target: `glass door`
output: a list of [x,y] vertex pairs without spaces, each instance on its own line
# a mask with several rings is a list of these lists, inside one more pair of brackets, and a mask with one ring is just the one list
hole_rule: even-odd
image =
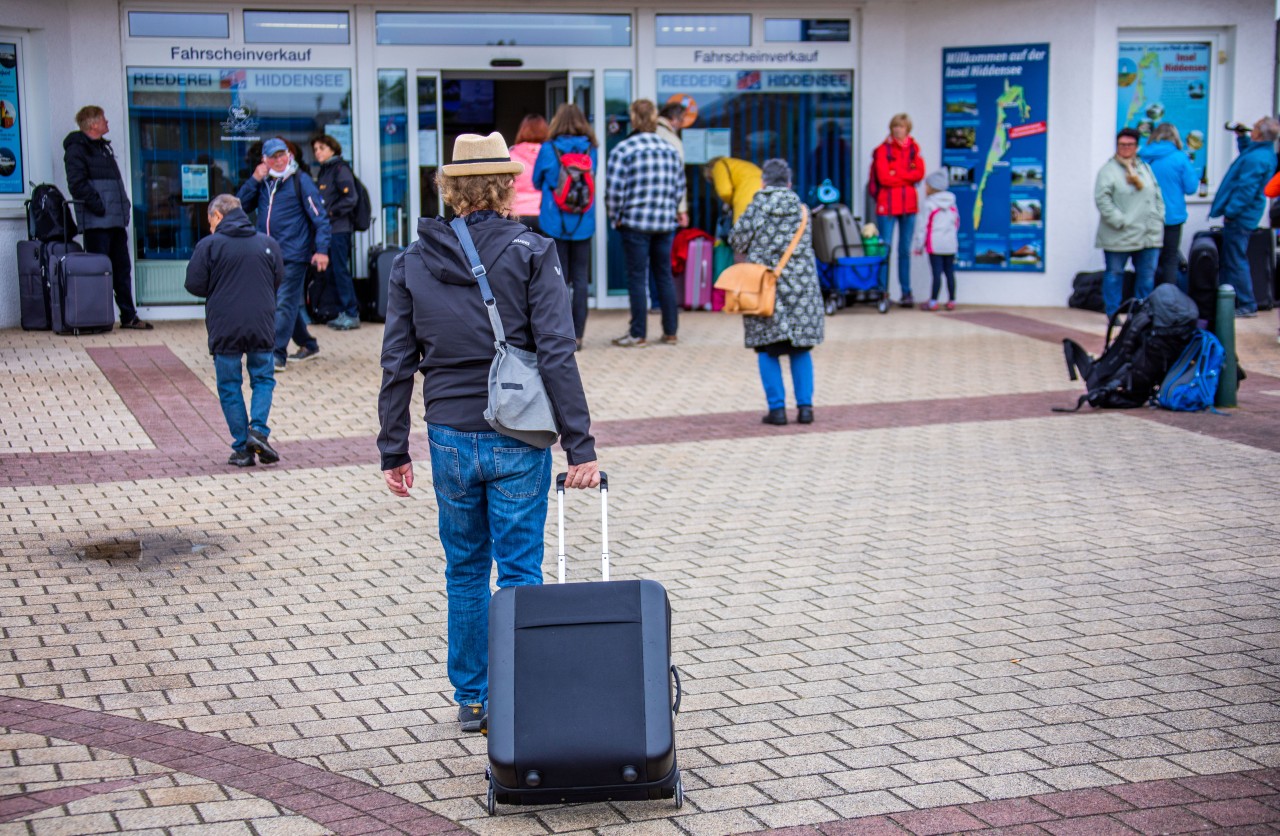
[[417,76],[416,136],[416,158],[418,199],[416,205],[420,208],[416,216],[431,218],[442,213],[435,177],[440,164],[441,144],[439,117],[441,110],[441,84],[438,72],[419,72]]

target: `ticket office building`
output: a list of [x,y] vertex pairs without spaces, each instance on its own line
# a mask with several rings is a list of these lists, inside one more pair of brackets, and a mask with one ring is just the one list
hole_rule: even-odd
[[[511,142],[522,118],[573,100],[588,114],[601,145],[596,199],[602,211],[609,151],[629,133],[627,104],[636,97],[683,101],[690,108],[683,134],[693,227],[712,231],[721,206],[700,171],[715,156],[790,160],[798,193],[812,205],[825,180],[863,217],[867,165],[892,113],[908,111],[930,168],[965,135],[981,150],[988,141],[981,125],[954,127],[967,106],[944,89],[943,54],[948,48],[1030,43],[1046,45],[1046,72],[1038,115],[1009,130],[1040,131],[1040,159],[1018,169],[1033,178],[1014,191],[1008,253],[1034,253],[1017,264],[981,263],[962,279],[964,301],[1061,305],[1074,272],[1101,260],[1092,249],[1092,174],[1109,155],[1123,96],[1114,68],[1126,42],[1199,44],[1213,58],[1203,75],[1206,120],[1255,117],[1272,109],[1274,9],[1253,0],[1224,0],[1210,13],[1189,0],[1134,1],[1123,12],[1103,2],[989,2],[958,7],[942,0],[803,7],[759,3],[710,5],[690,11],[605,4],[531,12],[528,6],[474,13],[375,4],[322,7],[280,1],[265,9],[182,2],[102,4],[83,0],[15,0],[14,21],[0,24],[0,40],[16,44],[26,106],[21,161],[32,178],[65,182],[59,145],[79,104],[101,103],[113,120],[112,141],[132,195],[136,298],[145,315],[158,319],[201,316],[201,307],[182,289],[186,260],[207,229],[206,206],[215,194],[235,191],[255,167],[263,139],[279,135],[295,142],[312,165],[310,138],[323,133],[335,137],[373,197],[375,225],[355,241],[355,274],[365,274],[363,253],[376,242],[402,247],[413,238],[416,218],[442,212],[433,179],[459,133],[499,131]],[[616,235],[598,210],[591,294],[595,307],[625,307],[626,281]],[[1210,186],[1224,172],[1234,152],[1209,123],[1201,157]],[[119,32],[119,49],[75,50],[66,62],[58,40],[85,45],[102,31]],[[0,193],[0,239],[18,234],[19,199]],[[0,298],[0,325],[16,324],[16,299]],[[1242,74],[1242,53],[1267,71]],[[1001,177],[1023,157],[995,161]],[[952,179],[965,188],[963,167],[954,166]],[[48,96],[64,86],[74,97]]]

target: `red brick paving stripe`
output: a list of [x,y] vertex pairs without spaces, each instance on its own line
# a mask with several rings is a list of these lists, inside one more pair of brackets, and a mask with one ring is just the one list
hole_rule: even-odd
[[163,451],[186,446],[211,447],[225,444],[226,429],[221,426],[221,408],[216,398],[167,346],[142,346],[138,347],[99,347],[85,349],[156,446]]
[[[368,833],[463,834],[469,831],[426,809],[368,784],[245,745],[151,722],[21,698],[0,696],[0,726],[93,746],[160,765],[241,790],[295,812],[342,836]],[[376,809],[362,810],[372,806],[365,800],[377,799]],[[345,802],[341,798],[360,799],[360,805]]]
[[13,821],[86,798],[110,793],[159,779],[169,773],[152,773],[128,778],[63,787],[0,797],[0,823]]

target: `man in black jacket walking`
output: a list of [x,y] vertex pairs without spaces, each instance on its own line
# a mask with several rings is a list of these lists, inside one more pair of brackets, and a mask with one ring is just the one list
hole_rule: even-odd
[[[194,296],[206,297],[206,321],[209,349],[214,358],[219,398],[231,434],[233,452],[227,463],[245,468],[255,464],[255,454],[263,464],[275,463],[280,457],[268,442],[268,422],[274,386],[274,356],[276,291],[284,277],[284,263],[280,247],[274,239],[256,231],[237,198],[225,193],[210,201],[208,213],[212,234],[197,243],[188,265],[185,286]],[[242,354],[246,356],[252,392],[252,408],[247,414],[243,394]]]
[[150,330],[153,325],[139,320],[133,299],[131,265],[127,233],[131,204],[109,140],[104,139],[109,127],[103,108],[91,105],[81,108],[75,116],[80,129],[67,135],[63,142],[65,166],[69,191],[76,204],[80,228],[84,231],[84,247],[87,252],[106,255],[111,260],[114,292],[122,328]]

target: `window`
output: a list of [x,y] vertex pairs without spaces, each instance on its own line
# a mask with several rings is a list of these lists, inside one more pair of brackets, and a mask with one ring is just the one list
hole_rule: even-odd
[[766,42],[850,42],[850,20],[830,19],[788,19],[770,18],[765,20],[764,38]]
[[524,46],[631,46],[631,20],[630,15],[505,13],[416,13],[380,12],[376,14],[378,44]]
[[128,15],[130,37],[159,37],[214,38],[224,39],[229,37],[229,19],[227,14],[223,13],[136,12],[131,10]]
[[749,46],[751,42],[751,15],[657,15],[656,45],[661,46]]
[[1119,59],[1117,77],[1117,130],[1127,127],[1137,129],[1143,138],[1143,145],[1156,127],[1167,123],[1175,126],[1198,179],[1208,177],[1210,154],[1219,152],[1211,145],[1223,135],[1221,131],[1210,131],[1210,98],[1214,48],[1211,42],[1123,42],[1119,42]]
[[24,176],[22,146],[22,124],[19,73],[19,59],[18,42],[0,42],[0,195],[15,194],[20,195],[25,193],[26,187]]
[[183,291],[185,264],[198,240],[208,233],[207,203],[221,192],[235,194],[261,160],[262,141],[278,135],[298,145],[303,163],[311,159],[310,138],[323,132],[334,136],[348,149],[351,136],[351,73],[349,69],[128,67],[127,72],[132,189],[134,207],[138,297],[143,305],[188,304],[195,301]]
[[292,12],[270,11],[244,11],[244,39],[246,43],[295,43],[318,44],[349,44],[349,20],[347,12]]
[[383,240],[394,245],[406,246],[410,239],[412,220],[410,211],[408,170],[409,160],[408,113],[408,76],[406,70],[378,70],[378,106],[381,176],[381,200],[380,215],[382,219]]

